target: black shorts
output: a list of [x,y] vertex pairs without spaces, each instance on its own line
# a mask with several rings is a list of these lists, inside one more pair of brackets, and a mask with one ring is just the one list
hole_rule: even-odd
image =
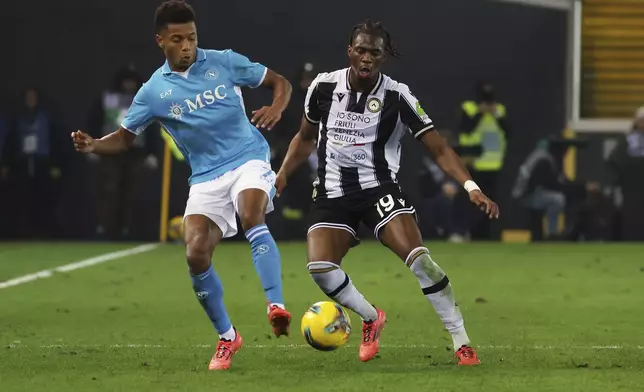
[[321,198],[313,201],[309,215],[309,233],[317,228],[336,228],[348,231],[359,241],[357,233],[361,221],[369,228],[372,229],[377,239],[380,230],[397,215],[404,214],[415,214],[415,208],[408,201],[405,195],[397,184],[388,184],[368,189],[349,195],[336,198]]

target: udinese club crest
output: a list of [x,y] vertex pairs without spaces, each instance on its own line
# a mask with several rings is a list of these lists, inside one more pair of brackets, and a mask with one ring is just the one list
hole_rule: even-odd
[[366,106],[369,111],[373,113],[376,113],[380,111],[382,107],[382,102],[377,98],[370,98],[367,102]]

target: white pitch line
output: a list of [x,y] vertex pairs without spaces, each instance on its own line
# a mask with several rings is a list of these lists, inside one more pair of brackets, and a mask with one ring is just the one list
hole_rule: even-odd
[[37,280],[51,277],[54,272],[63,273],[67,273],[75,270],[92,266],[112,260],[118,259],[152,250],[160,245],[155,243],[153,244],[147,244],[124,250],[112,252],[56,267],[55,268],[43,270],[35,273],[25,275],[2,282],[0,282],[0,289],[8,288]]
[[[18,341],[9,344],[7,347],[12,348],[55,348],[78,349],[103,348],[118,349],[160,348],[167,349],[194,348],[215,348],[216,345],[208,344],[192,345],[188,346],[174,345],[142,344],[110,344],[106,345],[94,344],[83,344],[79,345],[61,344],[48,344],[35,346],[25,345]],[[476,348],[483,350],[566,350],[570,349],[591,350],[644,350],[644,346],[640,345],[589,345],[585,346],[579,345],[564,346],[548,345],[521,346],[503,345],[477,345]],[[281,344],[275,345],[254,344],[250,345],[244,345],[244,348],[259,349],[293,349],[308,348],[311,346],[304,344]],[[444,350],[447,346],[412,344],[392,345],[384,344],[379,347],[385,348],[402,349],[435,349]],[[358,347],[351,344],[347,344],[346,347]]]

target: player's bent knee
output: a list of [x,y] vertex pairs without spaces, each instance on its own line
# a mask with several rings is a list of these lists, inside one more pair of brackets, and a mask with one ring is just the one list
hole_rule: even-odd
[[445,277],[445,273],[440,266],[433,261],[429,254],[428,248],[420,247],[413,250],[409,255],[406,262],[412,272],[418,279],[428,278],[435,282],[439,281]]
[[268,201],[268,196],[264,190],[252,188],[244,190],[240,193],[238,201],[238,214],[242,225],[242,229],[246,231],[258,225],[265,223],[266,208]]
[[186,260],[192,274],[199,274],[205,272],[209,268],[210,264],[211,252],[206,241],[202,241],[196,238],[186,243]]
[[242,226],[243,230],[246,231],[256,226],[264,223],[264,216],[263,212],[258,210],[254,211],[246,211],[240,212],[240,219]]
[[307,263],[307,268],[310,274],[317,274],[324,273],[335,270],[340,268],[339,264],[333,262],[327,261],[313,261]]
[[264,210],[261,208],[254,208],[248,206],[239,212],[239,219],[242,225],[242,230],[247,231],[258,225],[264,224]]
[[340,268],[338,264],[326,261],[314,261],[307,264],[308,271],[313,280],[325,294],[332,298],[334,297],[348,285],[350,281],[349,277]]
[[422,248],[422,238],[413,214],[407,213],[401,213],[393,218],[378,231],[376,235],[382,243],[390,249],[403,260],[409,261],[411,254]]

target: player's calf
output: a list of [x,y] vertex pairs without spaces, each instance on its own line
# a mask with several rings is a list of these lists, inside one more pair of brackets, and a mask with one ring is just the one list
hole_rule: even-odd
[[186,259],[188,263],[193,287],[197,298],[221,339],[232,341],[236,338],[236,333],[232,325],[223,302],[223,286],[220,279],[211,264],[210,259],[216,243],[221,236],[221,231],[217,228],[211,228],[209,219],[204,216],[194,215],[187,217],[185,223],[186,241]]
[[277,245],[266,224],[259,224],[247,230],[245,235],[251,246],[252,257],[255,268],[259,276],[263,286],[269,306],[274,304],[284,309],[284,300],[282,287],[280,254]]
[[274,334],[278,337],[282,335],[288,335],[291,318],[290,313],[285,310],[281,274],[281,262],[278,248],[267,226],[264,222],[265,206],[268,201],[266,193],[259,189],[247,189],[240,194],[240,202],[239,215],[246,237],[250,244],[254,265],[262,283],[268,303],[268,319],[273,328]]
[[378,317],[377,309],[366,300],[353,284],[348,275],[335,263],[324,261],[316,261],[308,263],[307,267],[310,274],[314,281],[327,296],[336,302],[356,312],[361,318],[367,322],[375,321]]
[[452,338],[455,352],[456,352],[464,346],[469,347],[469,338],[465,330],[463,317],[456,302],[452,288],[448,278],[440,266],[435,263],[431,257],[427,248],[419,247],[410,252],[405,261],[406,264],[418,280],[424,295],[433,306]]

